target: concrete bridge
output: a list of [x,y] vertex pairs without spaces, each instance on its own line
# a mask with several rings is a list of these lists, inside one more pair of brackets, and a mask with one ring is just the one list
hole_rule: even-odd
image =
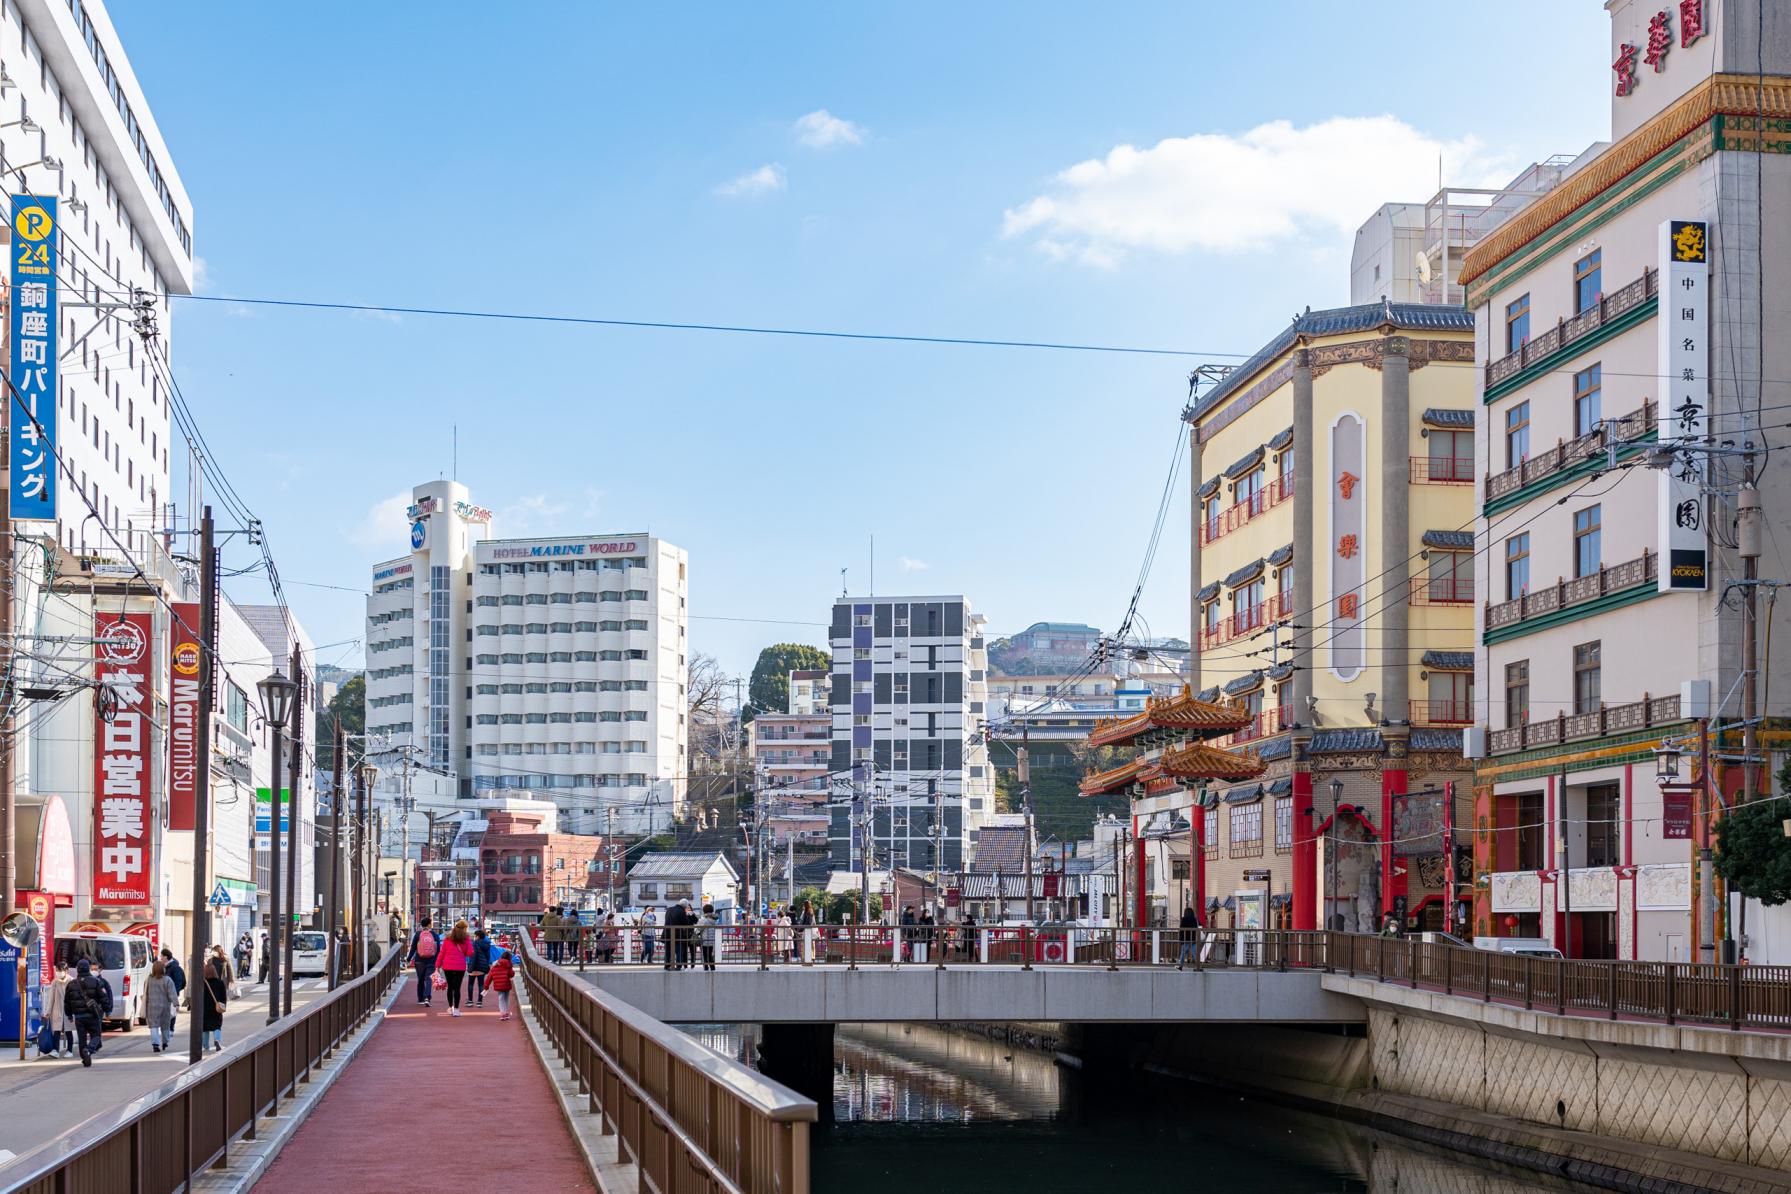
[[1366,1022],[1366,1009],[1355,996],[1325,990],[1322,972],[1311,970],[1120,968],[1080,965],[937,967],[925,964],[862,966],[808,965],[668,971],[658,967],[614,965],[567,973],[610,994],[662,1023],[733,1022],[770,1024],[875,1022],[1050,1021],[1093,1023],[1207,1022],[1212,1023],[1357,1024]]

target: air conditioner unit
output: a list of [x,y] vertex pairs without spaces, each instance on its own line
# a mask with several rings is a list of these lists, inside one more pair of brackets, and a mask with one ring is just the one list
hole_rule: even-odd
[[1709,719],[1712,715],[1711,683],[1707,678],[1682,681],[1680,688],[1680,717],[1690,719]]
[[1485,759],[1487,752],[1486,747],[1487,727],[1476,725],[1463,728],[1463,757],[1469,759]]

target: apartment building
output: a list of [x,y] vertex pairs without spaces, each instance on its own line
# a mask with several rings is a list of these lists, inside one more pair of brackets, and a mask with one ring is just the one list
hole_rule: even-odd
[[830,635],[833,656],[831,758],[829,770],[837,782],[830,810],[830,848],[836,870],[862,869],[861,829],[868,827],[876,867],[959,868],[984,821],[994,812],[994,783],[985,736],[987,656],[982,616],[961,596],[839,598],[833,606]]
[[[1191,555],[1195,649],[1188,677],[1195,704],[1241,710],[1245,724],[1215,745],[1248,752],[1266,768],[1242,783],[1205,785],[1192,814],[1206,914],[1224,926],[1247,907],[1259,923],[1375,931],[1389,914],[1412,927],[1445,928],[1456,919],[1443,874],[1442,785],[1456,783],[1460,814],[1469,809],[1471,769],[1462,756],[1462,728],[1473,720],[1473,416],[1472,319],[1457,307],[1381,301],[1303,314],[1188,409],[1195,532]],[[1137,828],[1145,838],[1172,825],[1167,807]]]
[[[466,487],[449,480],[416,487],[409,510],[411,554],[374,565],[368,608],[367,726],[391,759],[408,758],[457,776],[461,796],[508,791],[554,800],[566,832],[640,835],[664,831],[683,807],[686,767],[687,557],[683,550],[646,534],[493,539],[491,512],[470,502]],[[383,800],[402,797],[403,768],[386,767],[378,792]]]
[[[1656,752],[1664,743],[1697,755],[1697,719],[1739,721],[1743,639],[1736,503],[1746,465],[1738,450],[1767,447],[1790,389],[1791,345],[1771,321],[1784,315],[1766,285],[1791,261],[1791,167],[1784,114],[1791,109],[1791,43],[1781,6],[1759,0],[1701,0],[1670,6],[1611,0],[1609,47],[1612,139],[1581,154],[1556,187],[1470,249],[1460,275],[1475,320],[1479,598],[1475,606],[1476,721],[1486,729],[1474,813],[1474,933],[1544,936],[1573,957],[1717,961],[1719,938],[1739,936],[1707,861],[1710,826],[1688,791],[1656,783]],[[1791,919],[1750,903],[1751,960],[1791,961]],[[1763,457],[1758,489],[1770,522],[1788,508],[1785,472]],[[1742,765],[1721,760],[1707,779],[1726,802],[1746,798]],[[1768,534],[1758,575],[1782,579],[1789,565]],[[1740,734],[1719,738],[1719,755],[1739,756]],[[1761,767],[1756,793],[1772,786],[1772,765]]]

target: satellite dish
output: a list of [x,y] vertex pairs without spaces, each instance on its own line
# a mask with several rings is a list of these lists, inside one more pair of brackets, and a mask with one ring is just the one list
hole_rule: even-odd
[[39,934],[39,927],[35,919],[26,913],[16,911],[0,922],[0,939],[24,952],[29,950],[37,941]]
[[1421,284],[1428,285],[1432,279],[1432,269],[1427,253],[1421,249],[1415,252],[1415,262],[1417,274]]

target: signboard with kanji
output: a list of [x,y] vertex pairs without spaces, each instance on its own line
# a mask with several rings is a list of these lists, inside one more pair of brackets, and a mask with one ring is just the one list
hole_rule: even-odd
[[1702,446],[1708,431],[1709,382],[1708,309],[1709,255],[1708,225],[1698,221],[1666,220],[1659,229],[1660,291],[1657,331],[1658,356],[1662,390],[1659,443],[1673,451],[1671,463],[1657,475],[1660,558],[1657,582],[1659,592],[1707,590],[1708,586],[1708,550],[1704,485],[1709,457],[1692,446]]
[[153,721],[152,650],[153,618],[152,614],[100,612],[95,615],[96,652],[94,822],[92,903],[96,905],[149,905],[154,899],[151,744]]
[[1662,799],[1662,838],[1666,840],[1689,840],[1692,835],[1694,812],[1693,790],[1689,787],[1675,788],[1663,787],[1661,791]]
[[9,372],[11,399],[8,421],[10,429],[9,472],[12,519],[54,520],[57,516],[56,455],[58,406],[57,261],[59,242],[56,198],[14,195],[11,200],[10,337]]
[[1365,425],[1357,415],[1341,414],[1330,427],[1331,486],[1328,498],[1330,516],[1328,562],[1331,596],[1329,616],[1321,619],[1330,651],[1330,668],[1341,680],[1354,680],[1364,669],[1366,644],[1360,600],[1366,573],[1365,488],[1362,478],[1367,474]]

